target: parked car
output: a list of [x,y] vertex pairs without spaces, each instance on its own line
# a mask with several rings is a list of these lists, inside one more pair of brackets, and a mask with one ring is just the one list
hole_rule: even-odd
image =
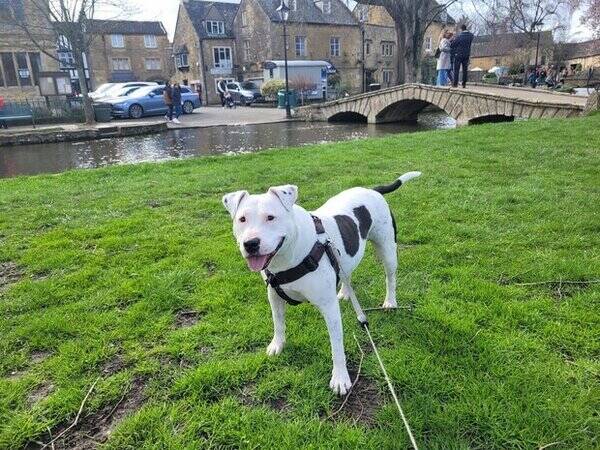
[[116,83],[105,83],[101,85],[96,89],[88,94],[91,99],[95,100],[96,98],[100,98],[105,92],[116,85]]
[[123,89],[137,87],[156,86],[159,84],[155,82],[143,82],[135,81],[137,82],[113,83],[111,86],[104,90],[96,96],[89,95],[95,101],[104,101],[105,98],[109,98],[116,97]]
[[[110,103],[112,106],[112,116],[120,118],[138,118],[148,116],[166,114],[168,110],[163,97],[165,86],[147,86],[141,87],[135,90],[128,95],[121,97],[102,99],[102,103]],[[184,114],[191,114],[197,108],[201,106],[200,94],[192,92],[190,88],[182,86],[182,104]]]
[[249,105],[257,101],[262,101],[262,95],[259,87],[254,83],[250,81],[245,81],[243,82],[231,82],[227,84],[227,88],[231,93],[235,103],[240,104],[243,106]]

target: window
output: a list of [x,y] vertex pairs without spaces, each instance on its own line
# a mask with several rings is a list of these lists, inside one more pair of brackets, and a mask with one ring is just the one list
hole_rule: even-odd
[[431,52],[432,48],[432,39],[430,36],[426,36],[425,39],[424,46],[425,44],[425,51],[430,52]]
[[245,40],[243,44],[244,48],[244,55],[246,60],[251,60],[251,51],[250,42],[249,40]]
[[146,48],[157,48],[157,43],[156,36],[154,35],[144,35],[144,44]]
[[306,37],[302,36],[296,36],[295,39],[295,54],[297,57],[301,57],[306,56]]
[[4,71],[6,85],[7,87],[14,86],[18,85],[13,57],[13,53],[1,53],[0,55]]
[[338,37],[331,37],[330,40],[330,55],[336,57],[336,56],[340,56],[340,38]]
[[59,64],[60,69],[71,69],[75,68],[75,63],[74,59],[73,54],[72,52],[58,52]]
[[371,51],[371,47],[372,41],[370,40],[366,40],[365,43],[365,53],[366,55],[370,55]]
[[385,86],[390,86],[392,82],[393,74],[394,72],[391,70],[383,70],[382,73],[382,81]]
[[122,34],[112,34],[111,37],[111,44],[113,48],[124,48],[124,38]]
[[227,47],[213,47],[214,65],[215,68],[232,68],[231,48]]
[[323,13],[327,14],[331,14],[331,0],[323,0]]
[[188,54],[186,53],[183,53],[175,55],[175,63],[177,68],[184,68],[189,67],[188,58]]
[[131,70],[129,58],[112,58],[112,70],[115,71],[129,71]]
[[161,62],[159,58],[145,58],[145,64],[146,70],[161,70]]
[[211,35],[221,35],[225,34],[224,23],[225,22],[219,21],[207,21],[206,24],[206,29],[208,34]]
[[381,55],[384,56],[389,57],[393,56],[394,46],[393,42],[382,42],[381,45]]
[[241,12],[241,21],[242,27],[246,27],[248,25],[247,20],[247,14],[245,10]]
[[27,54],[23,52],[15,53],[17,63],[19,79],[21,86],[32,86],[31,79],[31,75],[29,70],[27,58]]

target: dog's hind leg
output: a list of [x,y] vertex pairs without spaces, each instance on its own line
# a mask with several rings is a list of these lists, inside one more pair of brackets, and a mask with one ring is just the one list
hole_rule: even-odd
[[341,287],[336,297],[340,300],[346,300],[350,299],[351,286],[350,285],[350,277],[349,275],[347,281],[342,281],[341,283]]
[[397,259],[397,246],[395,241],[392,236],[390,239],[373,240],[374,247],[377,254],[384,267],[386,278],[386,297],[382,306],[385,308],[397,308],[396,295],[396,281]]
[[271,306],[274,329],[274,335],[272,341],[268,346],[266,352],[270,357],[281,353],[285,344],[285,312],[286,304],[284,300],[280,298],[274,290],[270,287],[268,287],[268,298]]

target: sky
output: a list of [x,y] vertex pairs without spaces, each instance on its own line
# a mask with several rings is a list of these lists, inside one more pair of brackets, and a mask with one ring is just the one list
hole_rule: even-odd
[[[158,20],[162,22],[166,29],[171,40],[172,40],[176,24],[177,14],[180,0],[124,0],[132,7],[132,12],[126,17],[119,16],[119,18],[125,18],[133,20]],[[575,12],[571,25],[571,30],[568,41],[579,41],[591,39],[591,32],[579,23],[580,15]],[[100,18],[116,18],[114,14],[107,13],[97,16]],[[219,0],[234,3],[239,3],[239,0]],[[349,1],[354,4],[352,0]]]

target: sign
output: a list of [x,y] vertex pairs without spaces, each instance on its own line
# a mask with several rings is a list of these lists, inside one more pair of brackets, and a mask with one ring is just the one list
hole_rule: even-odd
[[26,79],[30,77],[30,73],[28,69],[18,69],[19,77],[25,79]]

